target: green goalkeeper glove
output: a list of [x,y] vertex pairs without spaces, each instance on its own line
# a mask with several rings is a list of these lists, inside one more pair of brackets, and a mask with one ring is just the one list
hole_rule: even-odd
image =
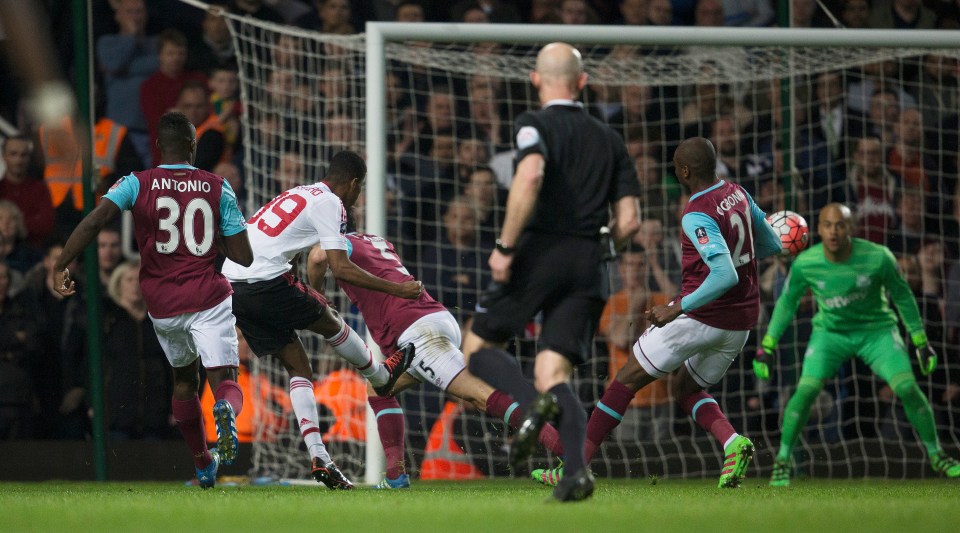
[[930,375],[936,368],[938,359],[937,355],[933,349],[929,344],[925,332],[921,331],[911,335],[911,339],[915,347],[915,355],[919,364],[921,373],[924,377]]
[[762,380],[768,380],[770,372],[769,369],[769,361],[775,351],[777,343],[773,338],[768,335],[763,337],[761,344],[756,353],[753,363],[754,372],[757,377]]

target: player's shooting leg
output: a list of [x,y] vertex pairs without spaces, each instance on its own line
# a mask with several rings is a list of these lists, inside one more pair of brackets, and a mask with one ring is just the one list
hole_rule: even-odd
[[495,391],[492,386],[468,371],[463,371],[454,378],[448,386],[446,392],[471,404],[480,411],[487,411],[488,400]]
[[298,338],[286,345],[276,354],[291,378],[296,377],[312,380],[313,372],[304,347]]
[[695,381],[686,365],[682,365],[678,370],[671,383],[671,387],[673,394],[684,411],[702,428],[713,435],[720,445],[725,448],[737,434],[715,399],[703,389],[701,385]]
[[306,328],[323,336],[333,349],[337,355],[355,367],[358,372],[376,387],[384,386],[391,377],[389,371],[379,362],[375,361],[368,347],[356,332],[346,324],[336,312],[327,305],[315,321]]
[[605,439],[622,421],[624,415],[637,391],[656,379],[645,371],[635,357],[629,357],[626,363],[604,393],[590,417],[586,428],[585,459],[588,464]]

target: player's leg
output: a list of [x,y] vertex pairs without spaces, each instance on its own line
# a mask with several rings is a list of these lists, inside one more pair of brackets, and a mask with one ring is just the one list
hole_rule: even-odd
[[933,412],[928,400],[918,385],[902,338],[897,329],[859,333],[861,346],[860,357],[871,366],[872,370],[888,384],[902,403],[905,413],[918,435],[926,450],[933,469],[940,474],[953,478],[960,477],[960,463],[945,454],[941,447],[935,424]]
[[409,374],[405,374],[397,380],[388,396],[378,396],[372,386],[368,383],[367,391],[369,404],[376,418],[378,433],[386,457],[386,468],[384,478],[376,487],[383,489],[410,488],[410,481],[405,469],[405,445],[404,441],[405,431],[405,419],[403,411],[395,396],[401,392],[417,384],[417,380]]
[[720,381],[733,361],[742,350],[749,335],[747,331],[730,331],[704,326],[702,335],[707,341],[701,353],[687,360],[679,370],[673,383],[675,396],[685,411],[703,428],[712,434],[723,447],[724,459],[718,486],[722,488],[735,488],[740,486],[754,453],[754,445],[748,438],[737,433],[729,422],[716,400],[705,391]]
[[411,361],[410,354],[401,349],[388,356],[387,360],[382,363],[376,361],[366,344],[354,330],[348,326],[336,312],[325,304],[319,317],[306,328],[323,336],[329,343],[337,354],[349,363],[381,393],[385,393],[408,367]]
[[830,333],[824,330],[815,328],[808,343],[804,356],[800,379],[794,393],[787,402],[783,415],[780,445],[775,461],[775,465],[770,484],[774,486],[788,486],[790,481],[790,463],[794,447],[809,418],[810,410],[823,387],[825,381],[835,376],[841,364],[853,356],[856,351],[850,339],[845,335]]
[[232,297],[228,297],[224,301],[210,309],[192,314],[189,325],[192,342],[207,373],[207,378],[215,400],[213,411],[217,432],[219,457],[223,464],[229,465],[234,463],[239,453],[239,440],[236,425],[236,418],[243,408],[243,393],[237,381],[237,370],[239,365],[238,342],[235,317],[232,311]]
[[703,346],[705,331],[700,331],[706,326],[682,314],[677,319],[661,328],[651,326],[641,335],[633,347],[634,357],[630,357],[607,388],[591,415],[587,425],[586,460],[590,461],[609,434],[618,426],[636,393],[649,383],[673,373],[687,359]]
[[353,489],[353,484],[339,470],[330,456],[323,442],[319,426],[319,415],[314,390],[312,367],[300,339],[295,339],[280,350],[277,355],[289,375],[289,396],[301,434],[311,458],[311,471],[315,479],[331,489]]
[[174,317],[161,319],[155,319],[151,317],[158,340],[172,368],[173,379],[172,412],[178,428],[191,453],[199,485],[203,488],[209,488],[215,485],[219,459],[218,455],[209,451],[207,447],[202,410],[198,395],[200,382],[199,372],[200,360],[188,331],[184,324],[186,319],[182,315]]

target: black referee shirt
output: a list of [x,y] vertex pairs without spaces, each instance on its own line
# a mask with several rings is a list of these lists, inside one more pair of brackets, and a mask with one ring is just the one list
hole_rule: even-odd
[[623,140],[606,124],[590,116],[580,104],[567,100],[550,101],[542,110],[522,113],[516,120],[515,142],[518,162],[530,154],[541,154],[545,160],[545,174],[534,213],[525,230],[542,233],[591,237],[597,236],[600,228],[609,222],[608,206],[625,196],[640,196],[640,189],[633,161],[628,155]]

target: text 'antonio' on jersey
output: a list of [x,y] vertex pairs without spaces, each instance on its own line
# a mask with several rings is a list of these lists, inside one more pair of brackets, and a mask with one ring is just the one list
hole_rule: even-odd
[[167,165],[125,176],[103,196],[123,210],[131,210],[134,218],[136,240],[141,254],[140,285],[149,313],[155,318],[167,318],[185,313],[210,309],[232,294],[231,285],[214,267],[217,254],[216,235],[218,231],[225,236],[235,235],[246,229],[234,192],[222,177],[185,164]]
[[229,260],[225,262],[222,272],[232,282],[254,282],[270,280],[289,271],[291,267],[290,262],[297,254],[318,244],[325,250],[333,249],[346,250],[347,246],[344,236],[347,223],[347,214],[342,202],[324,182],[310,185],[299,186],[284,192],[266,204],[247,221],[249,238],[254,255],[254,260],[250,267],[244,267]]
[[[376,291],[360,288],[345,282],[338,283],[353,303],[358,307],[373,338],[384,354],[388,354],[397,348],[398,338],[415,322],[425,316],[435,313],[447,311],[445,307],[434,299],[424,290],[416,300],[404,299]],[[377,277],[396,283],[401,283],[415,279],[401,263],[392,243],[376,235],[358,234],[348,234],[348,253],[352,262],[362,269]]]
[[[690,294],[703,284],[711,270],[700,254],[729,253],[738,276],[738,283],[716,299],[688,313],[690,317],[710,326],[727,330],[749,330],[756,326],[759,313],[759,293],[754,242],[754,216],[752,212],[753,201],[740,185],[723,181],[692,196],[684,211],[684,218],[689,214],[708,217],[714,223],[692,228],[696,244],[683,232],[681,239],[682,257],[682,276],[681,297]],[[720,236],[714,234],[718,227]]]

